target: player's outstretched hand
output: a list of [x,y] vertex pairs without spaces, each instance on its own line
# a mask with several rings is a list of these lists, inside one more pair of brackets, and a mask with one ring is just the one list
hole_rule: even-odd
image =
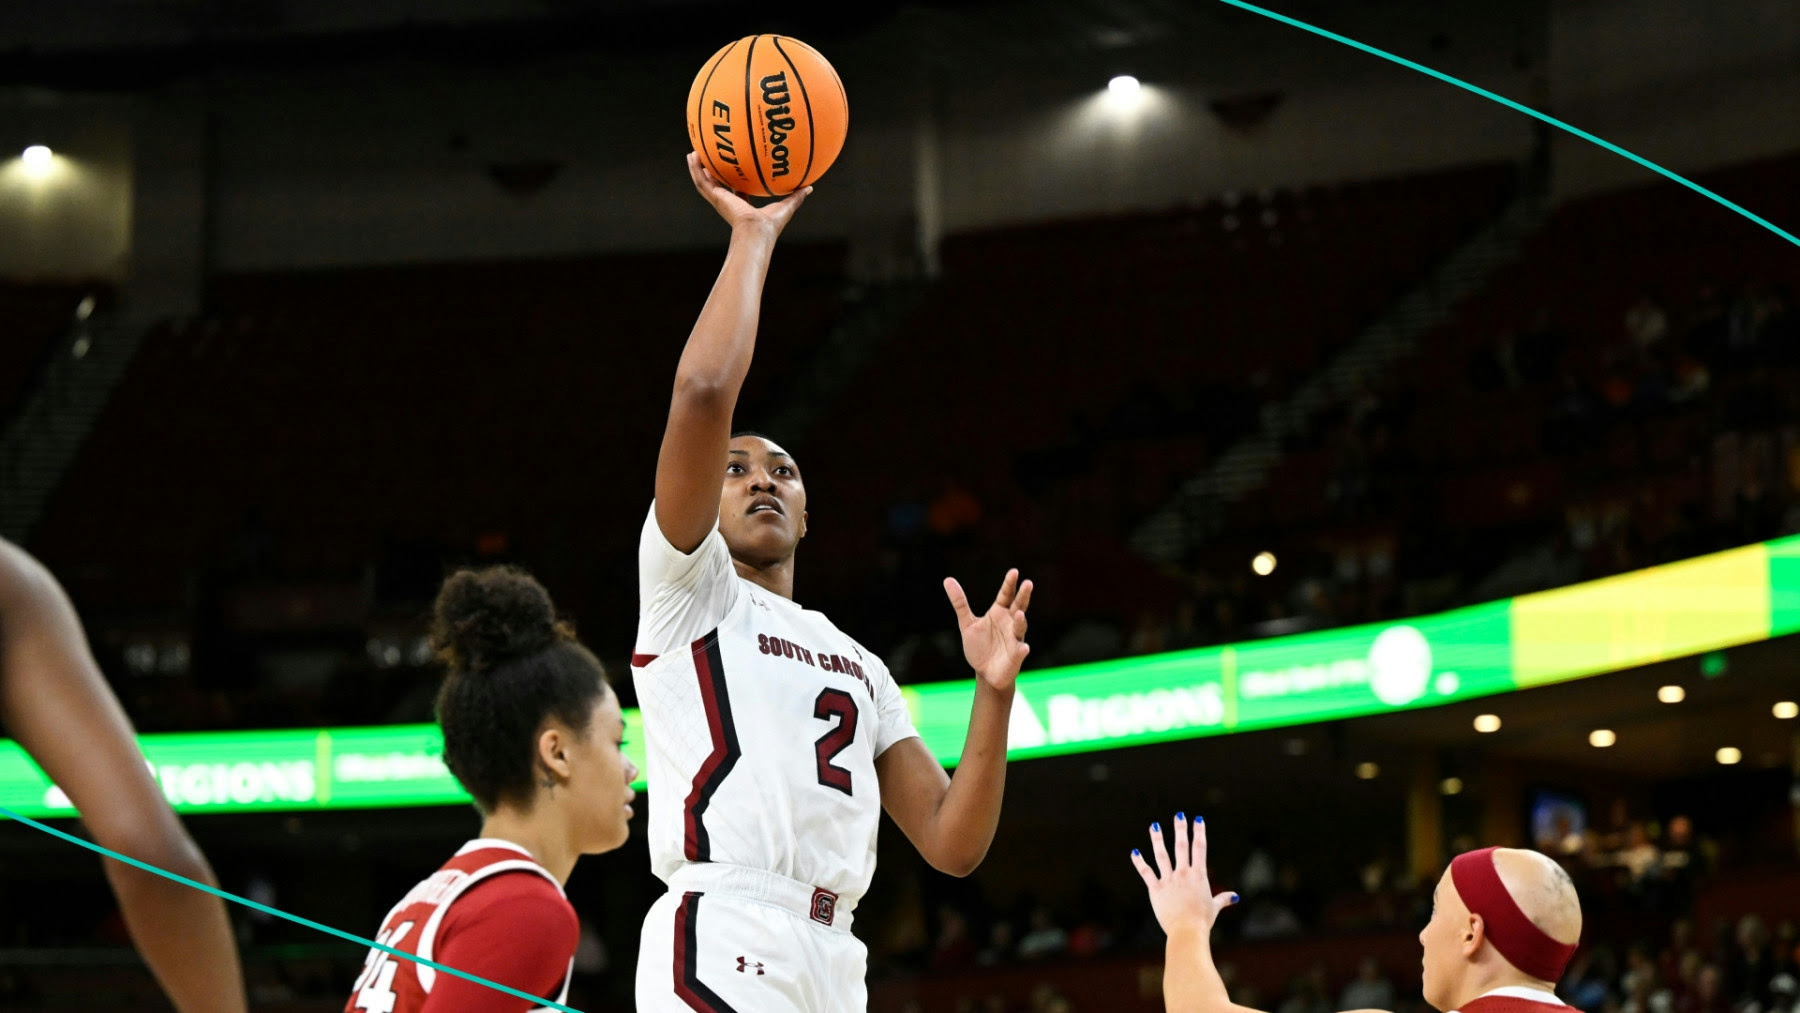
[[1150,865],[1139,850],[1133,849],[1132,861],[1146,884],[1154,912],[1165,933],[1172,936],[1183,930],[1195,932],[1203,936],[1209,933],[1220,912],[1236,903],[1239,895],[1231,892],[1212,893],[1206,869],[1207,839],[1204,818],[1196,818],[1190,825],[1184,814],[1177,813],[1174,820],[1173,832],[1175,852],[1171,860],[1160,826],[1152,823],[1150,830],[1155,868]]
[[997,596],[990,608],[980,617],[972,613],[963,589],[954,578],[945,578],[944,587],[958,619],[966,659],[981,679],[995,689],[1010,690],[1030,649],[1025,641],[1028,625],[1026,613],[1034,586],[1029,579],[1021,582],[1017,568],[1008,571]]
[[756,226],[770,230],[769,238],[777,238],[812,190],[811,186],[804,187],[787,196],[759,208],[750,204],[747,200],[720,181],[703,163],[697,153],[689,152],[687,162],[696,189],[734,229],[744,226]]

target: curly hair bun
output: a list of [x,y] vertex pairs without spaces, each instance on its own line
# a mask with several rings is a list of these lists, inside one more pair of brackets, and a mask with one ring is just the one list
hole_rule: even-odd
[[554,605],[546,589],[526,571],[512,566],[496,566],[475,570],[460,570],[445,580],[433,606],[432,644],[454,669],[469,672],[485,672],[514,659],[539,653],[569,634],[558,621]]

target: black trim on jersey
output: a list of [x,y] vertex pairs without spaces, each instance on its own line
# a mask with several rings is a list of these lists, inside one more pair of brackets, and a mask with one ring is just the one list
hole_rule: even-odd
[[729,692],[720,650],[717,630],[693,644],[693,654],[702,702],[706,712],[713,748],[698,772],[686,802],[684,850],[689,861],[711,861],[710,835],[705,825],[704,816],[715,793],[734,768],[741,754],[730,703]]
[[679,997],[698,1013],[738,1013],[735,1009],[701,980],[698,973],[698,908],[703,892],[688,892],[683,895],[681,906],[677,913],[675,947],[677,981],[676,990]]

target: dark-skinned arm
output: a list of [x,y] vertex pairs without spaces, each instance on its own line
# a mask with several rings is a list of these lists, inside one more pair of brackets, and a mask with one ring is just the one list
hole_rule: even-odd
[[977,671],[975,696],[964,748],[954,776],[949,776],[917,737],[895,743],[877,758],[876,767],[885,809],[932,867],[953,876],[966,876],[980,866],[996,833],[1004,792],[1008,732],[1018,670],[1030,649],[1025,640],[1031,581],[1020,582],[1017,570],[1008,573],[997,598],[986,614],[978,617],[971,612],[962,589],[953,578],[945,581],[946,591],[957,614],[967,660]]
[[[199,882],[218,885],[211,868],[170,807],[139,750],[132,725],[97,669],[73,606],[49,572],[21,549],[0,539],[0,721],[73,802],[94,841],[104,847]],[[135,945],[176,1008],[184,1013],[242,1013],[247,1005],[236,946],[222,901],[192,888],[106,858],[103,864]]]
[[777,238],[812,188],[757,209],[723,185],[690,152],[687,163],[697,190],[732,227],[727,258],[688,340],[679,363],[655,481],[655,517],[664,537],[678,550],[691,554],[718,522],[723,472],[736,402],[753,357],[763,288]]

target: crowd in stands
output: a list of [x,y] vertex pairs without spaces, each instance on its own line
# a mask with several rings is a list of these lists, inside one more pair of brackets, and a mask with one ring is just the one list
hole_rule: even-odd
[[[148,336],[29,541],[65,580],[129,709],[144,730],[426,721],[436,672],[421,644],[423,606],[448,563],[517,561],[545,578],[609,666],[623,673],[635,614],[635,544],[666,406],[666,379],[716,268],[716,250],[477,264],[443,264],[223,276],[209,281],[207,315],[158,327]],[[1512,166],[1489,164],[1388,179],[1225,196],[1191,208],[953,235],[942,246],[944,270],[843,390],[796,388],[834,326],[864,304],[841,242],[785,245],[770,275],[756,361],[740,404],[739,423],[763,427],[798,400],[818,400],[814,425],[782,434],[806,469],[814,521],[799,569],[799,592],[914,682],[962,676],[939,586],[947,572],[974,586],[1016,564],[1037,580],[1037,665],[1124,650],[1103,631],[1122,614],[1168,602],[1178,586],[1124,544],[1130,527],[1211,456],[1256,426],[1261,404],[1338,350],[1410,284],[1497,213],[1515,188]],[[992,424],[1002,405],[1017,424]]]
[[[1637,234],[1630,225],[1672,197],[1663,186],[1586,200],[1559,211],[1517,264],[1459,309],[1409,360],[1382,379],[1358,381],[1301,430],[1283,434],[1286,457],[1264,488],[1235,507],[1225,528],[1191,560],[1194,575],[1171,602],[1119,620],[1120,640],[1131,651],[1149,651],[1392,617],[1524,593],[1800,532],[1800,259],[1787,244],[1729,222]],[[1791,177],[1800,157],[1734,169],[1715,182],[1781,214],[1792,209]],[[1247,564],[1263,548],[1276,551],[1281,569],[1271,579],[1256,578]]]

